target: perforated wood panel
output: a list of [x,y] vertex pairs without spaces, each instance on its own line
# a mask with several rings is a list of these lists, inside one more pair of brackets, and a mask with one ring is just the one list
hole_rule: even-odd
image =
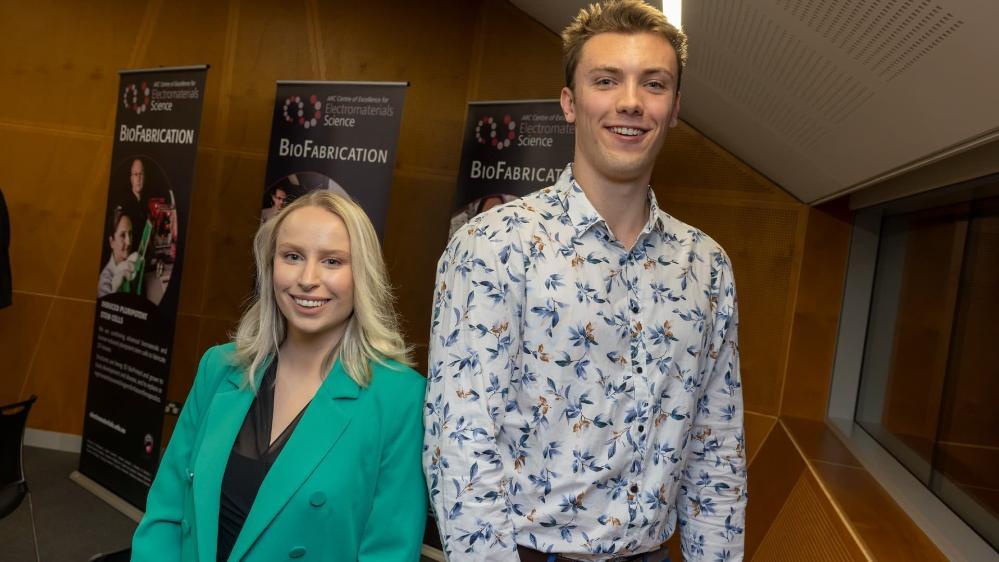
[[[805,202],[816,202],[859,187],[901,169],[926,164],[948,150],[971,147],[994,132],[999,121],[999,74],[993,72],[999,51],[994,22],[999,21],[999,3],[977,0],[729,0],[684,3],[683,24],[690,38],[689,64],[684,77],[684,112],[690,123]],[[929,82],[946,85],[945,90],[928,86]]]
[[733,2],[705,2],[691,5],[697,14],[689,19],[687,30],[691,37],[713,37],[714,41],[695,43],[697,48],[692,48],[690,65],[696,68],[697,76],[747,107],[764,125],[774,129],[789,141],[805,148],[811,147],[826,135],[830,127],[847,118],[871,97],[872,91],[848,71],[789,31],[784,26],[753,3],[738,0]]
[[798,479],[787,500],[752,559],[755,562],[798,562],[806,560],[810,562],[849,562],[866,560],[863,556],[859,556],[856,547],[851,547],[844,538],[845,528],[830,513],[829,500],[822,493],[813,477],[806,471]]
[[843,0],[836,2],[813,0],[776,0],[776,4],[804,23],[879,77],[891,81],[908,70],[921,59],[942,44],[964,25],[964,21],[940,3],[930,0]]

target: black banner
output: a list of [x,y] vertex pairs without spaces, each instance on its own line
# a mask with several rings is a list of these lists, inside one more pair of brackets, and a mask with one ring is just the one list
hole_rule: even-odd
[[261,217],[264,222],[298,196],[314,189],[325,189],[350,196],[365,209],[381,238],[384,231],[400,126],[406,83],[372,82],[285,82],[278,81]]
[[451,234],[474,216],[494,206],[517,198],[555,183],[564,167],[572,160],[574,147],[574,126],[566,122],[558,100],[529,100],[531,101],[469,102],[460,167],[455,210],[451,222]]
[[79,471],[140,509],[145,508],[145,498],[159,461],[165,401],[178,301],[207,66],[121,72],[102,251],[97,290],[97,303]]

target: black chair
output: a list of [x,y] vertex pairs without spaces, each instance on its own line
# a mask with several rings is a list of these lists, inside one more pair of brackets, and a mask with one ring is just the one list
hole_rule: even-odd
[[31,520],[33,547],[38,561],[38,546],[33,509],[30,491],[24,475],[22,454],[24,433],[29,412],[38,397],[32,395],[28,400],[0,407],[0,519],[5,518],[16,510],[27,495]]

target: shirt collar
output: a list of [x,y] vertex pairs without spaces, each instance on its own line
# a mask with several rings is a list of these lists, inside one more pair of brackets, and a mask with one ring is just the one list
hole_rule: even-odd
[[[556,194],[564,212],[560,221],[571,226],[575,229],[577,236],[581,236],[593,226],[599,224],[609,231],[605,220],[593,206],[573,175],[572,163],[569,163],[560,176],[555,186]],[[664,232],[665,228],[664,213],[659,209],[654,191],[650,188],[647,189],[650,211],[648,220],[642,231],[643,235],[653,231]]]

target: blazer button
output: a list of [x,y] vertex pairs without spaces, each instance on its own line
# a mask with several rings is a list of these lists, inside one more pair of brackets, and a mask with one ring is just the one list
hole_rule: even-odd
[[307,550],[303,547],[299,546],[292,548],[289,552],[289,558],[300,558],[304,556]]
[[323,506],[326,502],[327,499],[326,494],[320,491],[312,493],[309,499],[310,504],[315,507],[319,507]]
[[181,526],[182,534],[187,536],[190,532],[190,526],[189,522],[185,519],[181,519]]

